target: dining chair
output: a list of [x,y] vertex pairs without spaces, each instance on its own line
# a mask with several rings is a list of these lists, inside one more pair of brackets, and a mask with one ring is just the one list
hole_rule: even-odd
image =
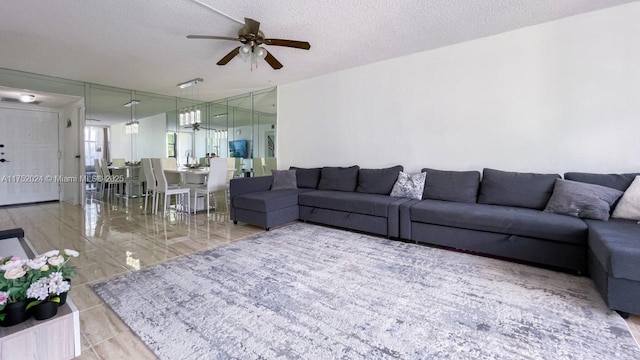
[[272,170],[277,170],[277,161],[275,157],[268,157],[264,158],[264,171],[266,175],[270,175],[272,174]]
[[[164,194],[163,213],[163,217],[165,217],[167,208],[169,204],[170,195],[176,195],[176,211],[178,207],[178,195],[180,195],[180,204],[184,204],[184,197],[186,194],[187,202],[187,214],[190,208],[190,189],[185,187],[175,186],[170,186],[167,181],[161,159],[152,159],[152,169],[157,181],[156,192]],[[158,199],[156,199],[156,213],[157,209]]]
[[[177,170],[177,159],[172,157],[167,158],[162,158],[161,161],[163,169],[170,170]],[[165,173],[166,180],[169,186],[176,186],[180,185],[181,181],[181,175],[176,173],[171,173],[169,174]]]
[[260,157],[254,157],[253,160],[253,175],[254,177],[265,176],[264,162],[264,158]]
[[112,192],[117,190],[123,182],[118,180],[120,180],[120,178],[112,175],[109,169],[105,160],[100,161],[101,165],[103,184],[103,200],[105,197],[105,191],[107,196],[106,197],[108,201],[114,193]]
[[[199,186],[192,186],[191,189],[194,190],[194,207],[193,212],[195,215],[197,208],[197,198],[199,194],[203,195],[206,201],[207,215],[209,217],[210,209],[210,194],[222,191],[225,193],[225,203],[227,198],[227,173],[226,160],[221,158],[217,158],[210,161],[209,171],[206,184]],[[217,199],[214,195],[214,208],[217,209]]]
[[146,215],[147,209],[148,197],[152,195],[152,203],[151,207],[152,209],[152,213],[155,214],[156,205],[157,197],[156,189],[157,185],[157,181],[153,172],[152,163],[150,158],[141,158],[142,169],[146,182],[146,188],[144,194],[145,198],[144,205],[144,212]]

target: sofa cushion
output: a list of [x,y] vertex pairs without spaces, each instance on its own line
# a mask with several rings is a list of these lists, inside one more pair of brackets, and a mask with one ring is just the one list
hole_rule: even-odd
[[618,219],[612,219],[606,222],[595,220],[586,220],[588,227],[588,243],[591,250],[598,261],[609,274],[609,276],[636,281],[640,281],[640,241],[640,226],[633,221]]
[[268,212],[298,205],[298,194],[307,191],[312,191],[307,189],[284,189],[286,190],[265,191],[243,194],[232,198],[233,203],[233,207],[260,212]]
[[403,171],[403,166],[397,165],[398,166],[380,169],[360,169],[358,176],[358,184],[355,192],[389,195],[398,177],[399,172]]
[[398,199],[386,195],[351,192],[327,191],[317,190],[300,194],[299,203],[302,206],[306,206],[327,209],[384,217],[388,217],[388,208],[390,204],[397,201]]
[[350,167],[326,167],[322,168],[320,178],[317,189],[322,190],[330,190],[352,192],[356,189],[358,176],[359,166],[355,165]]
[[318,185],[320,179],[321,169],[319,168],[306,168],[290,167],[290,170],[296,170],[297,186],[299,188],[305,188],[316,189]]
[[478,191],[480,183],[480,173],[477,171],[445,171],[426,168],[421,171],[427,173],[424,190],[423,199],[429,199],[469,203],[475,203],[477,199]]
[[544,209],[552,193],[555,181],[561,175],[555,174],[545,174],[529,173],[507,172],[491,169],[483,169],[483,176],[480,187],[480,192],[477,203],[520,207],[543,210]]
[[549,212],[585,218],[601,220],[605,221],[609,219],[609,215],[612,204],[622,195],[621,191],[611,188],[603,186],[561,179],[557,179],[553,193],[544,211]]
[[587,227],[583,220],[576,218],[562,215],[547,213],[538,210],[514,207],[450,202],[434,200],[423,200],[411,207],[410,212],[411,220],[425,223],[455,227],[459,228],[525,236],[563,242],[581,244],[586,242],[587,234]]
[[616,189],[621,191],[625,191],[633,181],[636,176],[640,175],[640,173],[612,174],[580,173],[582,172],[568,172],[563,175],[565,179],[604,186]]
[[397,180],[393,186],[390,196],[395,197],[399,197],[412,199],[419,200],[421,199],[424,191],[424,186],[426,177],[426,173],[412,174],[408,174],[401,171],[398,176]]
[[281,190],[286,189],[297,189],[296,170],[277,170],[273,169],[272,172],[273,179],[271,189],[273,191]]
[[635,179],[631,185],[626,190],[616,206],[614,211],[611,217],[632,220],[640,220],[640,175],[635,177]]

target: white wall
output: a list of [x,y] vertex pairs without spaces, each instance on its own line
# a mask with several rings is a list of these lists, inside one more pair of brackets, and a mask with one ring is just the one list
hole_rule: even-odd
[[280,169],[290,166],[359,165],[366,167],[379,167],[402,164],[407,171],[418,171],[423,167],[446,169],[480,169],[487,167],[516,171],[557,172],[574,171],[610,172],[640,171],[640,22],[640,2],[625,5],[383,62],[278,87],[278,154]]
[[110,145],[109,154],[110,156],[109,161],[115,158],[122,158],[126,161],[130,161],[132,154],[132,138],[130,134],[126,134],[126,123],[124,122],[110,126],[110,140],[109,138]]
[[162,113],[145,118],[139,120],[139,133],[136,135],[137,139],[137,149],[138,157],[136,160],[143,158],[163,158],[167,156],[166,138],[167,128],[166,121],[167,123],[166,113]]

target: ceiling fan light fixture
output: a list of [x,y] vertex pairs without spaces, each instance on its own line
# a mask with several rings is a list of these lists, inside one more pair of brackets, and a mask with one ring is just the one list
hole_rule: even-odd
[[252,52],[252,45],[251,45],[248,43],[241,45],[239,49],[239,53],[240,57],[244,60],[247,60]]
[[263,59],[265,58],[267,54],[267,50],[262,47],[257,47],[254,52],[258,58]]
[[20,102],[26,103],[30,103],[35,101],[36,98],[35,95],[27,94],[21,94],[19,98]]

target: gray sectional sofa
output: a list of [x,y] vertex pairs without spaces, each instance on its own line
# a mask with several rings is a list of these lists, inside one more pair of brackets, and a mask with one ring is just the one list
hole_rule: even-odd
[[[395,238],[459,249],[566,269],[574,272],[590,274],[609,306],[623,314],[631,313],[640,314],[640,302],[635,301],[640,295],[640,226],[632,221],[613,219],[609,221],[591,220],[543,211],[552,194],[558,174],[513,173],[484,168],[482,176],[476,171],[445,171],[425,168],[426,178],[422,200],[393,197],[389,196],[402,166],[383,169],[361,169],[357,166],[307,169],[295,168],[297,183],[292,188],[271,190],[273,176],[233,179],[230,184],[231,205],[230,214],[232,220],[253,224],[268,229],[297,219]],[[604,186],[624,191],[638,174],[605,174],[565,173],[565,179]]]

